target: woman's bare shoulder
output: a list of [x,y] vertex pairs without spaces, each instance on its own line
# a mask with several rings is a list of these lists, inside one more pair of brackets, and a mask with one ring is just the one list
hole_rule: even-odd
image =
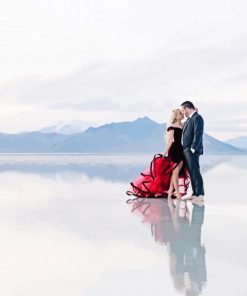
[[174,131],[174,127],[173,126],[169,126],[167,129],[167,131]]

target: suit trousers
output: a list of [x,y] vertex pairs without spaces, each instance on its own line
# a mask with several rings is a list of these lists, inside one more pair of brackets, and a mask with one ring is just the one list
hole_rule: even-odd
[[185,164],[188,170],[190,175],[192,188],[193,192],[192,195],[198,196],[200,195],[204,195],[204,192],[203,179],[200,172],[199,158],[200,154],[196,152],[194,153],[188,148],[187,148],[182,152],[184,152]]

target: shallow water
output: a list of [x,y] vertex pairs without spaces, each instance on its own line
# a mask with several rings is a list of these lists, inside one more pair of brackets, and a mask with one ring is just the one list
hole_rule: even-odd
[[247,257],[245,253],[247,245],[247,185],[247,156],[201,156],[200,163],[204,180],[206,201],[203,206],[182,203],[169,207],[165,199],[144,200],[127,204],[128,197],[125,193],[131,181],[137,177],[143,168],[147,167],[152,159],[153,155],[0,155],[0,260],[1,264],[0,287],[0,295],[53,295],[84,295],[88,296],[103,295],[170,295],[247,295],[246,281],[247,267]]

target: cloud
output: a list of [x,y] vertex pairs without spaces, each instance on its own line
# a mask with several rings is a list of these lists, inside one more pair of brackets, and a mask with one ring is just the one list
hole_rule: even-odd
[[[227,50],[223,49],[204,48],[182,49],[156,56],[124,63],[120,62],[100,61],[85,65],[75,71],[65,75],[51,79],[45,79],[41,77],[31,77],[7,84],[0,88],[0,94],[4,101],[15,103],[27,104],[57,108],[73,107],[78,108],[97,108],[105,102],[105,107],[110,109],[133,102],[145,101],[150,103],[163,101],[185,96],[199,96],[210,102],[214,102],[216,97],[219,100],[230,101],[237,96],[237,100],[245,102],[246,92],[246,83],[244,79],[247,59],[243,53],[243,48],[237,49],[233,43]],[[241,77],[241,79],[235,79],[232,77]],[[234,84],[228,82],[234,79]],[[236,83],[238,88],[236,91]]]
[[[218,127],[222,126],[232,118],[238,118],[246,107],[246,87],[247,45],[246,41],[247,21],[244,13],[247,7],[246,1],[226,1],[221,0],[202,2],[191,0],[185,2],[180,0],[170,1],[155,0],[151,7],[148,1],[134,0],[130,2],[108,0],[103,3],[98,0],[89,5],[76,0],[72,5],[63,0],[58,10],[52,2],[45,0],[37,6],[25,1],[19,8],[24,14],[26,18],[13,11],[11,4],[5,4],[0,13],[3,31],[4,41],[0,51],[0,60],[4,74],[3,78],[13,76],[6,84],[2,79],[0,90],[3,116],[0,120],[0,126],[5,129],[24,126],[29,129],[55,123],[62,120],[87,119],[94,118],[100,123],[116,120],[130,120],[140,116],[147,115],[161,122],[165,121],[169,115],[171,108],[179,106],[182,100],[192,98],[205,114],[210,128],[217,125],[214,118],[218,118]],[[224,116],[220,114],[216,115],[210,111],[222,107]],[[240,109],[235,109],[233,101],[237,103]],[[8,111],[12,105],[15,111]],[[17,80],[15,73],[21,74]],[[236,128],[240,128],[240,123],[236,123]],[[245,124],[244,117],[241,126]],[[33,12],[27,14],[23,11]]]
[[[26,104],[48,105],[59,106],[73,104],[79,105],[88,102],[96,101],[95,108],[101,98],[114,102],[121,102],[121,100],[128,102],[143,99],[148,99],[151,101],[166,96],[167,98],[172,97],[191,95],[199,95],[209,98],[213,96],[227,101],[232,100],[232,96],[236,90],[236,83],[238,83],[240,93],[238,99],[244,100],[246,94],[245,90],[246,84],[243,79],[235,80],[234,85],[229,84],[229,81],[234,75],[241,76],[241,72],[245,72],[245,67],[247,62],[247,58],[243,58],[241,54],[242,48],[238,55],[234,49],[223,56],[224,50],[211,50],[210,49],[189,49],[177,51],[157,57],[149,58],[123,64],[121,63],[106,62],[96,66],[94,63],[90,69],[90,64],[82,67],[73,73],[52,79],[44,79],[40,77],[31,77],[12,83],[7,84],[0,88],[0,94],[5,101]],[[225,95],[226,88],[229,93]]]
[[91,110],[95,110],[96,112],[99,110],[103,111],[104,110],[115,110],[119,109],[119,104],[104,98],[100,98],[93,101],[86,101],[79,103],[69,103],[69,102],[49,104],[48,103],[47,108],[56,109],[54,110],[65,109],[69,109],[74,110],[72,109]]

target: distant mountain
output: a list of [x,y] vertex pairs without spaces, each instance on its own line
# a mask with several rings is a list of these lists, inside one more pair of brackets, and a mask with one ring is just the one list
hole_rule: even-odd
[[39,132],[24,132],[26,133],[10,134],[6,134],[0,133],[0,152],[5,153],[26,153],[47,152],[52,152],[52,146],[56,144],[65,140],[67,136],[55,133],[51,133],[47,134]]
[[[0,152],[4,153],[16,152],[31,153],[120,153],[158,153],[164,151],[165,143],[165,139],[166,123],[160,124],[146,116],[133,121],[119,122],[114,122],[97,127],[89,127],[83,132],[70,135],[66,135],[57,133],[49,133],[37,132],[14,134],[0,134]],[[204,133],[204,154],[239,154],[246,153],[242,150],[222,142]]]
[[88,128],[84,133],[73,135],[65,141],[54,146],[54,150],[57,152],[75,152],[79,151],[84,152],[109,152],[107,153],[116,152],[147,152],[162,151],[164,144],[162,140],[164,136],[164,130],[166,126],[165,124],[159,124],[145,116],[145,117],[136,119],[135,121],[129,122],[123,122],[106,124],[96,128],[92,127]]
[[42,128],[39,132],[46,133],[56,133],[63,134],[67,135],[72,134],[84,132],[90,125],[90,123],[88,122],[76,120],[73,121],[69,123],[62,123],[52,126]]
[[225,141],[225,143],[227,143],[238,148],[242,149],[247,151],[247,136],[241,136],[243,137],[238,137],[230,139]]
[[206,154],[240,154],[245,153],[245,151],[229,144],[227,143],[225,143],[205,133],[204,135],[203,142],[205,153]]

